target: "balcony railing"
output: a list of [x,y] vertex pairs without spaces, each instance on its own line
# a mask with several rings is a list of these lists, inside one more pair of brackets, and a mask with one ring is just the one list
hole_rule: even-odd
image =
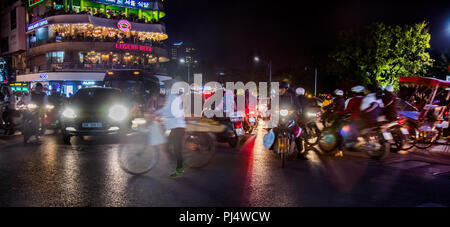
[[100,38],[86,37],[80,36],[74,37],[68,36],[70,37],[61,37],[57,36],[59,37],[50,38],[46,40],[39,40],[35,42],[30,42],[30,48],[32,48],[51,43],[64,42],[112,42],[121,43],[134,44],[147,46],[151,46],[153,47],[165,49],[169,47],[163,42],[153,41],[149,41],[143,42],[137,39],[133,38],[127,38],[121,39],[108,37],[106,38]]

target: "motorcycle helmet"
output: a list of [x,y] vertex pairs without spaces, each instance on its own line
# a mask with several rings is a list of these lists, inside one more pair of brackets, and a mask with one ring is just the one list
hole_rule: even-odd
[[351,91],[357,94],[361,94],[365,91],[365,87],[363,86],[356,86],[352,88]]
[[385,89],[388,93],[389,92],[393,93],[394,91],[394,87],[390,85],[389,85],[385,87]]
[[304,88],[297,88],[296,90],[296,94],[301,96],[306,94],[304,93],[306,92]]
[[338,89],[334,92],[336,96],[344,96],[344,92],[341,90]]
[[290,88],[290,84],[287,82],[281,82],[279,86],[280,90],[281,89],[285,88],[288,89]]

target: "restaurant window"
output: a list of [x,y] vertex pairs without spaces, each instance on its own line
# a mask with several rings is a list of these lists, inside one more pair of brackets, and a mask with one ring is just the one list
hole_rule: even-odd
[[46,54],[47,63],[52,64],[62,64],[64,61],[64,51],[60,51],[56,52],[50,52]]

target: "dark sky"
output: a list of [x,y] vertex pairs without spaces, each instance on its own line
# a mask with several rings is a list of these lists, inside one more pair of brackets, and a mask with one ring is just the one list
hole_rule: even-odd
[[450,48],[450,17],[450,1],[380,1],[367,0],[363,1],[329,1],[325,2],[314,0],[305,1],[283,0],[266,1],[266,0],[165,0],[167,15],[165,19],[170,42],[183,41],[193,44],[199,51],[203,60],[211,64],[228,68],[244,68],[250,65],[252,56],[256,54],[269,57],[274,60],[274,67],[281,68],[308,61],[312,55],[324,54],[331,47],[337,36],[338,31],[352,28],[357,29],[375,22],[383,22],[389,24],[417,23],[424,20],[430,22],[430,30],[432,34],[432,48],[440,52]]

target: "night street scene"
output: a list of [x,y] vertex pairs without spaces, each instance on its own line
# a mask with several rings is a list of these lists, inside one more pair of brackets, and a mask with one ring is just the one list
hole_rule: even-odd
[[[273,221],[276,212],[232,213],[234,208],[371,207],[450,207],[450,150],[449,119],[450,97],[450,1],[322,1],[180,0],[1,0],[0,61],[0,207],[119,207],[186,208],[174,217],[180,222],[231,222],[261,223]],[[229,208],[229,212],[200,215],[187,208],[208,208]]]

